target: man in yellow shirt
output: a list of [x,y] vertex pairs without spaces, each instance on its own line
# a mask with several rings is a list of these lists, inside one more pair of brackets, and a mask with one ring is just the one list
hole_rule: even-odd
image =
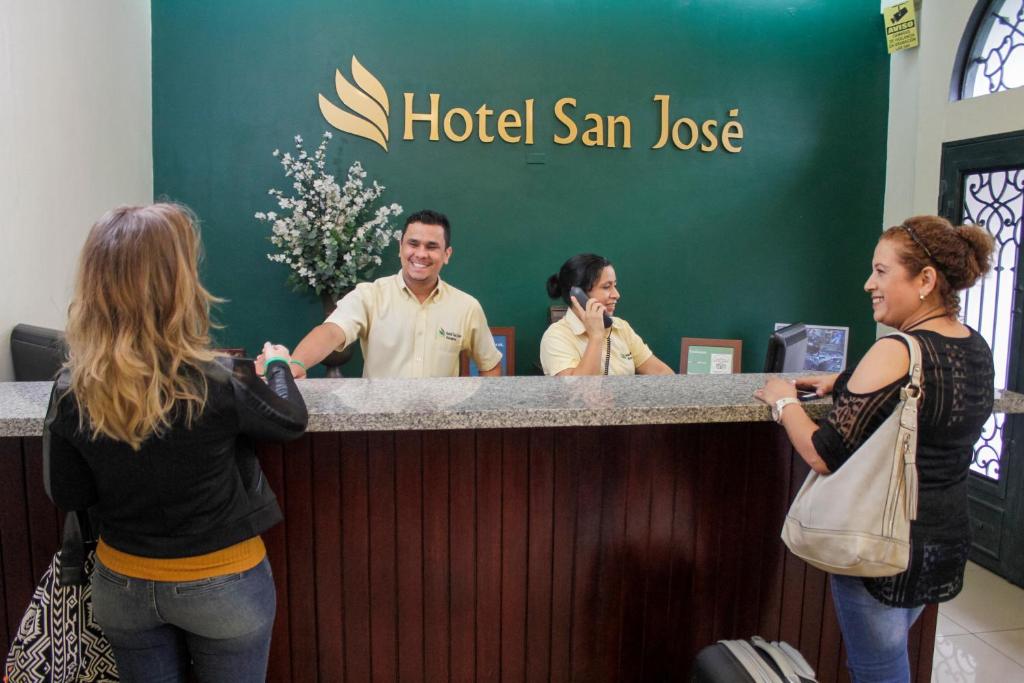
[[299,343],[290,357],[300,362],[291,364],[294,375],[304,376],[304,368],[318,363],[333,350],[340,350],[359,339],[364,360],[363,377],[374,378],[399,377],[408,378],[458,376],[461,351],[469,352],[484,376],[500,376],[501,353],[497,350],[479,301],[442,281],[438,275],[452,254],[449,220],[442,214],[427,209],[408,216],[399,245],[401,268],[399,273],[359,285],[339,302],[335,311]]

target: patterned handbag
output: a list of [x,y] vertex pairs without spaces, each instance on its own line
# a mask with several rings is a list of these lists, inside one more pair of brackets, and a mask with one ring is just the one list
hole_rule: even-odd
[[112,648],[93,618],[89,578],[95,561],[93,544],[84,542],[83,526],[88,529],[87,515],[71,512],[65,519],[63,543],[40,580],[14,637],[4,667],[4,683],[116,683],[119,679]]

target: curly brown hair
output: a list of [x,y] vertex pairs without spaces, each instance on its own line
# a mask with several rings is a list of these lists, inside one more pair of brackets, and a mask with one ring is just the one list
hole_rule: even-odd
[[880,237],[896,243],[899,261],[913,277],[929,265],[937,272],[937,288],[941,299],[947,310],[954,315],[960,311],[960,291],[970,288],[991,269],[994,246],[994,239],[983,227],[975,225],[963,225],[954,227],[947,219],[932,215],[922,215],[907,219],[902,224],[890,227]]

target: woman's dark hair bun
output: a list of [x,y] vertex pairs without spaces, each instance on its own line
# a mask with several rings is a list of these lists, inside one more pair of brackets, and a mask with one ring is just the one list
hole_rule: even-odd
[[562,292],[560,287],[558,274],[553,274],[548,279],[546,285],[548,296],[553,299],[562,297]]

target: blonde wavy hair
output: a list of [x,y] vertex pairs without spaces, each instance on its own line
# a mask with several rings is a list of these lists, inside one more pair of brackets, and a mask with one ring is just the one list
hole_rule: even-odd
[[93,225],[81,254],[66,333],[71,379],[70,390],[78,404],[81,429],[88,427],[94,439],[102,435],[126,443],[136,451],[149,436],[162,434],[180,416],[188,427],[203,410],[207,397],[207,381],[198,366],[215,358],[209,347],[210,305],[217,300],[200,284],[197,269],[200,247],[195,217],[187,207],[170,203],[159,203],[148,206],[115,208]]

